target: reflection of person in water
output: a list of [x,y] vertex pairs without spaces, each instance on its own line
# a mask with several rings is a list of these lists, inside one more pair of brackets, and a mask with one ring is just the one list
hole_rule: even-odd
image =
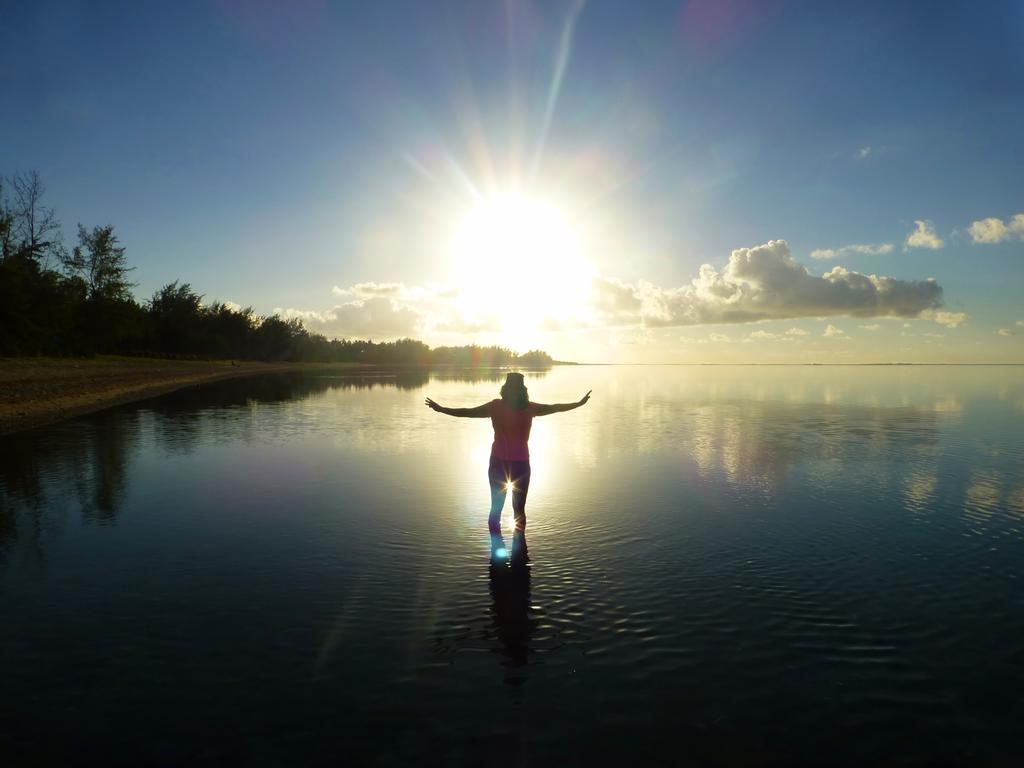
[[528,443],[533,417],[573,410],[589,401],[590,391],[576,403],[554,404],[530,403],[522,373],[507,373],[506,381],[501,389],[501,398],[473,408],[446,408],[427,397],[426,405],[434,410],[451,416],[473,418],[490,418],[494,429],[494,435],[488,473],[488,478],[491,490],[491,507],[489,519],[489,529],[493,537],[501,537],[500,519],[508,491],[512,491],[512,502],[516,532],[524,531],[526,524],[525,506],[531,474]]
[[530,658],[532,637],[540,620],[531,609],[531,579],[530,568],[514,566],[525,566],[525,547],[523,532],[516,530],[514,536],[512,552],[513,567],[509,568],[499,560],[492,560],[489,570],[490,589],[492,598],[492,625],[493,637],[497,642],[495,649],[502,656],[506,674],[505,683],[519,684],[525,681],[526,670],[522,669]]

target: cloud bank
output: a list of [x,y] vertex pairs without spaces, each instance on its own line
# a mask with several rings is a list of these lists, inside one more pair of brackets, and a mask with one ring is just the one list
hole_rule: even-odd
[[[628,282],[611,276],[594,277],[587,310],[576,319],[558,324],[558,329],[634,327],[644,329],[723,324],[738,324],[769,320],[850,316],[860,318],[891,317],[929,319],[952,328],[967,321],[967,314],[942,311],[943,288],[933,279],[905,280],[856,272],[837,265],[818,277],[794,259],[785,240],[775,240],[755,247],[735,249],[721,270],[710,264],[703,264],[694,278],[680,287],[664,287],[645,281]],[[302,319],[311,330],[333,337],[368,338],[429,337],[434,334],[473,334],[501,332],[501,318],[486,315],[464,316],[456,288],[439,285],[415,286],[389,282],[366,282],[331,289],[337,303],[325,311],[276,308],[281,317]],[[779,337],[800,337],[808,332],[792,327]],[[754,333],[751,338],[768,339],[767,333]],[[539,327],[555,328],[545,320]]]
[[818,278],[793,258],[786,240],[775,240],[759,246],[734,250],[721,273],[711,264],[704,264],[689,285],[667,289],[642,281],[632,285],[613,278],[597,278],[595,287],[598,295],[597,306],[607,324],[637,323],[649,326],[679,326],[752,322],[762,320],[845,315],[860,317],[915,317],[942,305],[942,287],[933,279],[908,281],[859,273],[837,266]]
[[361,338],[394,338],[416,335],[420,328],[422,313],[410,308],[398,305],[386,297],[375,297],[337,305],[323,312],[301,310],[290,308],[275,308],[275,312],[285,319],[300,318],[308,329],[332,337]]
[[292,308],[274,308],[276,312],[286,319],[300,318],[310,330],[332,337],[383,339],[414,336],[424,331],[426,320],[435,307],[438,291],[430,287],[408,287],[401,283],[381,282],[363,282],[344,288],[335,285],[330,292],[341,301],[326,311],[301,310]]

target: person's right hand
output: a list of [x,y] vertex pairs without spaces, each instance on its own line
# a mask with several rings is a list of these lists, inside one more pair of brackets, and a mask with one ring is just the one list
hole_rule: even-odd
[[590,396],[592,392],[592,390],[590,390],[583,396],[579,402],[579,405],[583,405],[587,403],[590,398]]
[[429,398],[425,398],[425,403],[428,407],[435,411],[440,412],[442,408],[438,403]]

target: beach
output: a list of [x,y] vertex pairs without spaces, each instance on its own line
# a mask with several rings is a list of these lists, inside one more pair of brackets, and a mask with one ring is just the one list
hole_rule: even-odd
[[366,366],[355,363],[307,363],[239,361],[192,361],[104,356],[92,358],[9,358],[0,360],[0,436],[124,403],[156,396],[184,387],[216,380],[263,373],[341,369],[350,370]]

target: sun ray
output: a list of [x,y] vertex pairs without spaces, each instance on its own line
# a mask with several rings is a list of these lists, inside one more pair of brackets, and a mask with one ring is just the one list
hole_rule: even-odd
[[549,88],[545,108],[538,144],[531,163],[529,178],[530,184],[535,181],[538,169],[544,152],[551,123],[560,93],[564,75],[571,53],[576,22],[584,7],[584,0],[576,0],[567,17],[563,27],[560,42],[555,68]]

